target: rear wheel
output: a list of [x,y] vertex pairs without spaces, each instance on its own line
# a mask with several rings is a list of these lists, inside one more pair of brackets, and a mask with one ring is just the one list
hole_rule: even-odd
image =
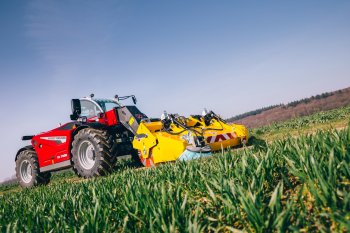
[[37,156],[34,150],[30,150],[26,149],[19,154],[16,161],[16,176],[19,183],[21,187],[30,188],[39,185],[45,185],[49,183],[51,177],[51,173],[48,172],[44,173],[40,173],[38,161]]
[[113,150],[113,145],[114,141],[112,136],[107,133],[107,131],[88,128],[86,128],[79,131],[75,136],[72,145],[72,157],[73,169],[77,175],[87,178],[97,176],[105,175],[111,172],[115,162]]

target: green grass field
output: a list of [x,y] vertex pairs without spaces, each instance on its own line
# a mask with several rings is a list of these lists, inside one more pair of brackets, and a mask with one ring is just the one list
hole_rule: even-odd
[[[150,169],[135,169],[130,160],[121,162],[117,171],[111,176],[87,180],[77,178],[70,173],[57,174],[50,185],[28,190],[22,190],[16,187],[7,187],[0,198],[0,231],[45,232],[203,232],[283,232],[288,231],[309,232],[350,231],[350,127],[343,128],[349,120],[350,108],[342,108],[322,122],[320,122],[323,115],[329,116],[329,112],[323,113],[253,130],[254,135],[253,146],[217,154],[210,158],[184,162],[169,163]],[[330,127],[343,129],[325,129]]]

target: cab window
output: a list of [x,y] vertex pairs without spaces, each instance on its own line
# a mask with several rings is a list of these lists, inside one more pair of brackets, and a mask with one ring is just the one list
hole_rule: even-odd
[[81,116],[84,117],[91,118],[97,116],[97,114],[101,112],[97,105],[90,101],[85,100],[81,100]]
[[100,99],[102,100],[95,100],[103,110],[105,112],[109,111],[115,108],[120,107],[120,106],[117,102],[109,100],[104,100]]

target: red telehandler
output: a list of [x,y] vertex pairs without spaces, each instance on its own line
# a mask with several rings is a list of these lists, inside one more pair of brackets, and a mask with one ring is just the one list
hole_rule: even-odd
[[176,115],[164,113],[161,119],[150,119],[135,106],[123,106],[120,101],[131,97],[135,105],[137,100],[134,95],[121,97],[116,96],[112,99],[97,99],[92,96],[79,99],[72,99],[72,113],[70,117],[72,121],[47,132],[29,136],[23,136],[21,140],[31,140],[31,145],[21,148],[17,153],[15,158],[16,164],[16,175],[20,185],[29,188],[37,185],[49,183],[52,171],[62,170],[72,167],[77,175],[86,178],[108,174],[112,171],[118,156],[131,155],[139,159],[144,166],[153,166],[158,163],[177,160],[186,160],[210,155],[212,151],[199,131],[188,127],[179,120]]

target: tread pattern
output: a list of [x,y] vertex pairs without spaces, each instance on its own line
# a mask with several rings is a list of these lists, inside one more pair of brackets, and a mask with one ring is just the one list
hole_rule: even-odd
[[[36,152],[32,149],[25,149],[18,154],[16,161],[16,176],[19,183],[22,187],[29,188],[40,185],[46,185],[50,182],[51,174],[50,172],[40,173],[39,163],[38,160]],[[25,183],[21,180],[20,173],[20,166],[21,162],[26,159],[31,163],[33,169],[32,174],[32,181],[29,183]]]
[[[72,161],[73,169],[77,175],[86,178],[101,176],[111,173],[113,169],[114,165],[116,161],[116,156],[114,156],[114,137],[104,130],[101,130],[89,128],[84,128],[77,133],[74,137],[72,144],[72,148],[71,152],[72,156]],[[77,157],[79,145],[83,140],[88,140],[94,145],[95,149],[96,157],[96,163],[92,169],[88,170],[81,167]]]

